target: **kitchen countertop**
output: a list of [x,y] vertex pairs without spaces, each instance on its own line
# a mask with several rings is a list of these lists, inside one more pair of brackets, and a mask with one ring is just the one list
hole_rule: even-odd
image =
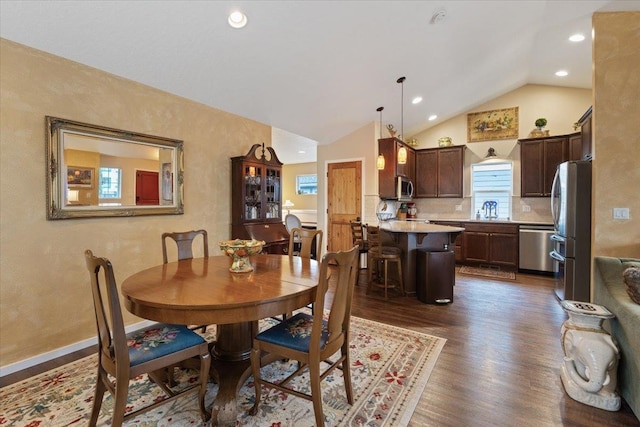
[[391,220],[380,223],[380,229],[391,232],[410,233],[455,233],[464,231],[464,228],[445,225],[441,225],[429,223],[422,221],[410,220],[412,221],[398,220]]
[[552,221],[544,221],[510,220],[499,219],[495,220],[488,220],[482,219],[478,220],[474,219],[448,218],[427,219],[425,218],[417,218],[410,221],[429,221],[430,223],[437,222],[445,222],[486,223],[518,224],[523,225],[534,225],[549,226],[553,226]]

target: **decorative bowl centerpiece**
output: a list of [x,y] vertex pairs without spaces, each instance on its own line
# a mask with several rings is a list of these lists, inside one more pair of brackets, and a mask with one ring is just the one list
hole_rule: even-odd
[[251,240],[233,239],[235,240],[221,241],[218,244],[222,252],[233,259],[231,266],[229,270],[235,273],[254,271],[249,258],[252,255],[260,253],[265,242],[256,240]]

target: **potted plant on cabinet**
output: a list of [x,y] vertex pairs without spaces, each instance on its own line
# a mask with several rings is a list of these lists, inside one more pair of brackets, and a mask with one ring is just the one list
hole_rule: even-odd
[[539,118],[535,120],[535,124],[536,128],[535,129],[531,131],[531,136],[534,137],[538,137],[549,136],[549,131],[544,129],[547,123],[547,119],[545,118]]

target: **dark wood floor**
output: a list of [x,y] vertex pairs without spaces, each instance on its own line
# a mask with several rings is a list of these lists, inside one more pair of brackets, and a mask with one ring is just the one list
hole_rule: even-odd
[[491,280],[476,276],[457,274],[453,303],[446,305],[423,304],[413,297],[394,297],[387,301],[376,295],[366,296],[363,281],[356,289],[352,314],[358,316],[418,331],[448,339],[411,420],[411,426],[640,426],[640,422],[625,403],[620,412],[610,412],[578,403],[565,394],[560,377],[560,368],[563,356],[560,340],[560,328],[566,316],[554,294],[552,279],[544,276],[517,274],[517,281]]
[[[563,355],[560,343],[560,327],[566,317],[553,293],[553,284],[550,278],[531,275],[518,274],[516,281],[501,281],[472,276],[457,274],[453,303],[446,305],[430,305],[419,302],[416,298],[395,296],[386,301],[378,294],[365,295],[366,277],[364,272],[356,289],[352,311],[353,315],[418,331],[448,339],[410,422],[410,426],[625,426],[640,426],[640,422],[625,403],[619,412],[605,411],[575,402],[565,394],[559,375]],[[3,386],[91,353],[96,350],[88,350],[3,378]]]

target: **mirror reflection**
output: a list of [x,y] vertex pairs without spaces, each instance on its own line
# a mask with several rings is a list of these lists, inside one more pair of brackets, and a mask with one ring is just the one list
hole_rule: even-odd
[[63,219],[83,217],[122,216],[166,214],[183,214],[182,193],[183,163],[182,141],[97,126],[47,116],[48,138],[48,163],[50,170],[48,182],[48,219]]

